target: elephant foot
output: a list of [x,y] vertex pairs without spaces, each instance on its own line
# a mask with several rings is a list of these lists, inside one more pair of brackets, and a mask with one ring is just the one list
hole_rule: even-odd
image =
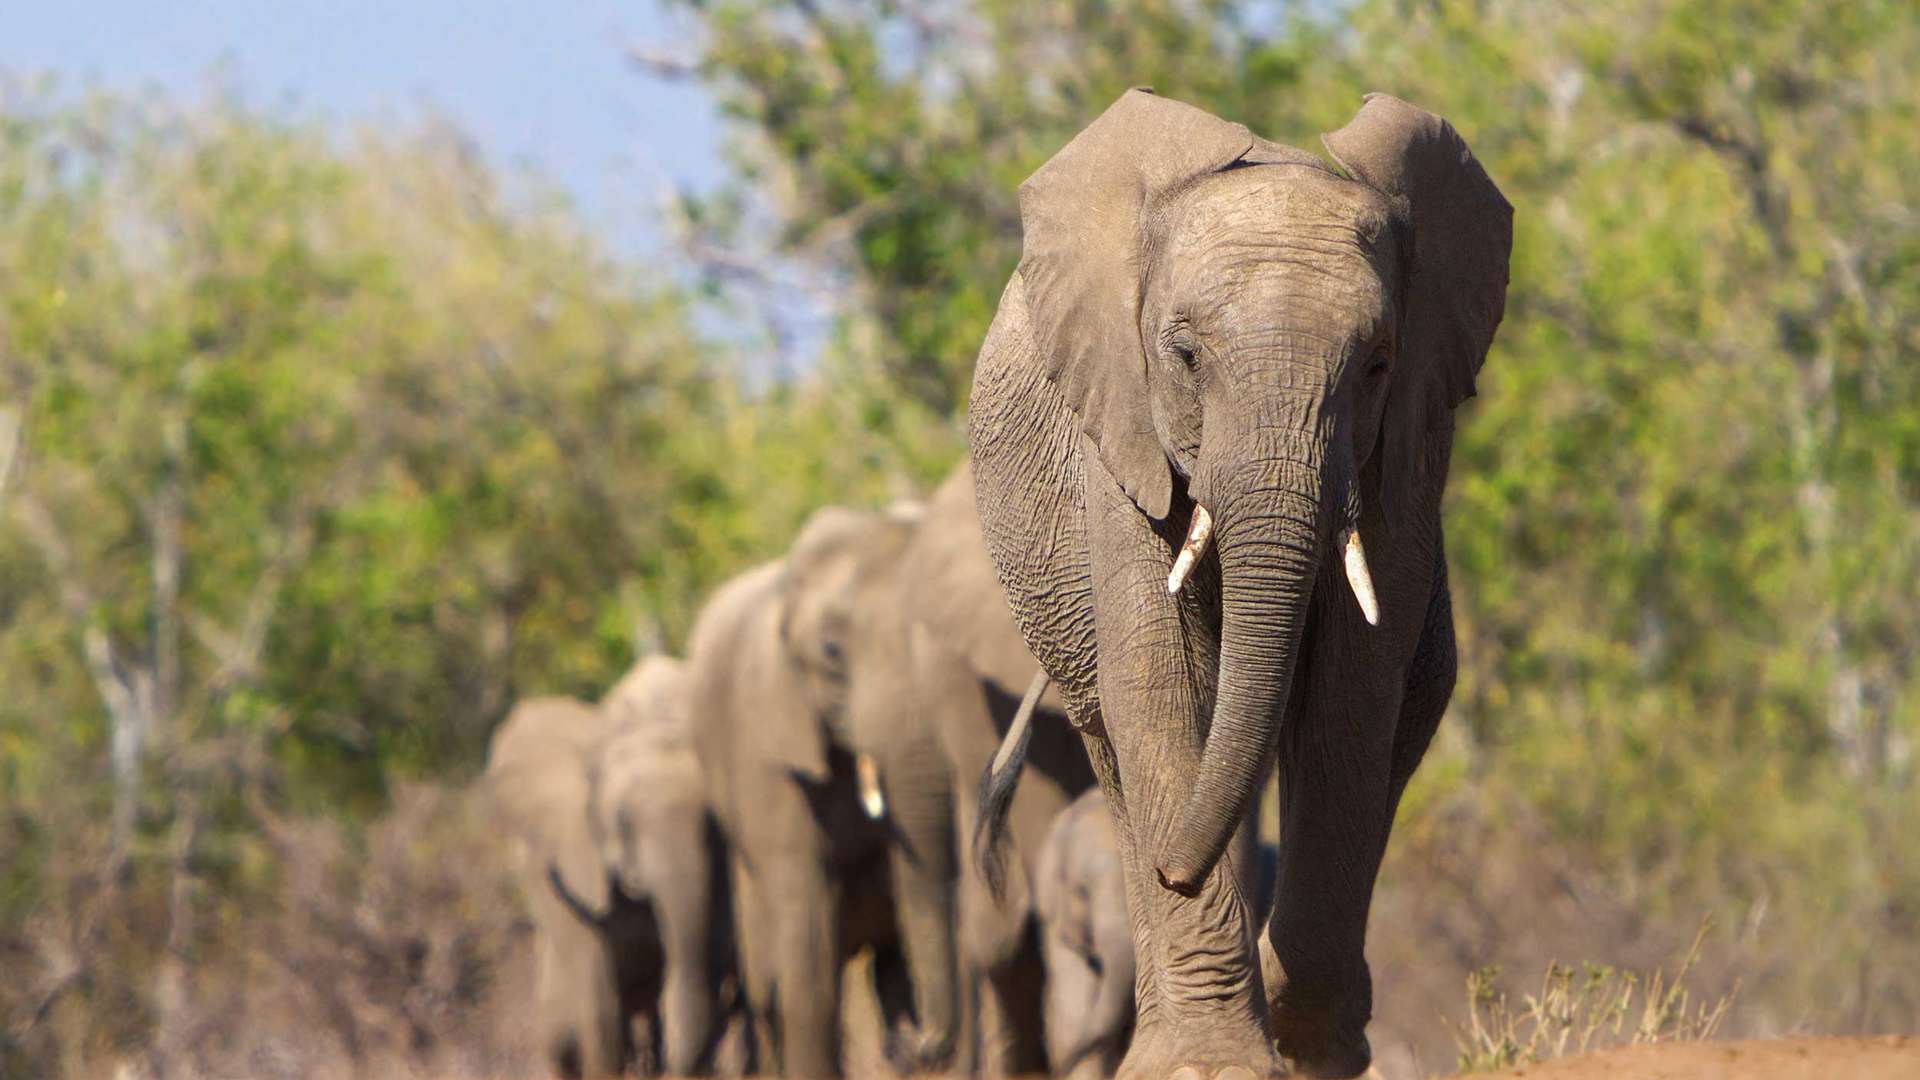
[[1200,1066],[1186,1065],[1177,1069],[1170,1075],[1169,1080],[1262,1080],[1261,1076],[1245,1066],[1239,1065],[1231,1065],[1214,1072],[1209,1076]]
[[1190,1031],[1180,1032],[1169,1030],[1172,1025],[1162,1025],[1156,1030],[1136,1031],[1133,1041],[1116,1074],[1118,1080],[1266,1080],[1284,1075],[1282,1063],[1257,1031],[1247,1033],[1247,1037],[1231,1037],[1209,1041],[1198,1038]]
[[1293,1074],[1325,1080],[1345,1080],[1365,1074],[1371,1063],[1371,1049],[1363,1027],[1341,1022],[1333,1009],[1304,1009],[1281,1004],[1273,1009],[1270,1015],[1277,1047]]
[[893,1070],[903,1076],[946,1071],[952,1063],[954,1047],[953,1036],[924,1032],[909,1025],[894,1028],[887,1036],[884,1054]]
[[[1270,1027],[1277,1047],[1291,1074],[1328,1080],[1344,1080],[1364,1074],[1371,1065],[1371,1046],[1364,1033],[1370,1007],[1360,1009],[1357,1018],[1340,1006],[1355,999],[1355,994],[1317,993],[1310,996],[1299,987],[1289,984],[1268,937],[1262,934],[1258,943]],[[1364,969],[1359,977],[1362,990],[1357,999],[1367,1002],[1372,997]]]

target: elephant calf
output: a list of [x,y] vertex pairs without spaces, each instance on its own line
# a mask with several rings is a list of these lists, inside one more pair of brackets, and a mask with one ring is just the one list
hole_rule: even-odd
[[1049,1059],[1053,1074],[1078,1078],[1112,1075],[1119,1064],[1134,1022],[1135,953],[1126,903],[1124,867],[1103,793],[1096,789],[1087,791],[1056,817],[1036,862],[1035,899],[1047,976],[1045,1018]]

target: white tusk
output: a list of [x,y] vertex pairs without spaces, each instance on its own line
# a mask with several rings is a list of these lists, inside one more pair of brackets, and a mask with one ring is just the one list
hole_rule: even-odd
[[1196,502],[1188,534],[1180,550],[1167,580],[1167,587],[1170,594],[1178,594],[1199,558],[1204,555],[1213,529],[1213,519],[1205,507]]
[[1349,528],[1346,532],[1344,562],[1347,580],[1369,625],[1377,626],[1379,618],[1377,601],[1360,535],[1357,528]]
[[856,755],[856,771],[860,801],[864,811],[871,820],[879,821],[886,815],[886,804],[877,763],[870,754],[863,752]]

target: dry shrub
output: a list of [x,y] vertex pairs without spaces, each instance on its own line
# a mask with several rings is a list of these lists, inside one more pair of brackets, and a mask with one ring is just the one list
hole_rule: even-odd
[[153,948],[169,917],[139,880],[103,901],[83,859],[45,867],[64,880],[52,893],[70,901],[42,904],[9,940],[9,969],[28,974],[7,994],[10,1014],[0,1051],[0,1076],[241,1076],[256,1077],[536,1075],[528,1029],[529,928],[508,879],[498,838],[473,811],[470,795],[429,784],[398,788],[387,813],[361,830],[329,820],[280,817],[256,805],[252,814],[262,825],[239,857],[260,864],[256,887],[236,894],[196,885],[193,945],[169,983],[165,951]]
[[526,1040],[512,1018],[527,1012],[514,1006],[523,980],[526,927],[505,875],[497,843],[469,812],[468,796],[423,784],[396,791],[391,810],[358,838],[327,822],[277,823],[269,830],[281,858],[282,876],[273,914],[243,959],[242,973],[204,1003],[217,1012],[228,1006],[248,1016],[243,1030],[224,1034],[208,1057],[213,1072],[227,1073],[229,1062],[249,1075],[305,1076],[327,1071],[391,1075],[449,1071],[481,1077],[520,1065]]
[[[1452,1017],[1458,1016],[1460,987],[1475,972],[1541,972],[1567,956],[1604,958],[1621,971],[1652,971],[1684,951],[1699,927],[1700,911],[1676,912],[1629,893],[1619,881],[1555,838],[1545,822],[1516,802],[1498,802],[1464,784],[1401,813],[1383,870],[1369,921],[1368,956],[1373,975],[1375,1020],[1368,1030],[1381,1074],[1393,1080],[1428,1076],[1451,1069],[1457,1050]],[[1721,935],[1709,935],[1710,947],[1688,968],[1691,983],[1720,992],[1735,983],[1734,966],[1745,969],[1748,958]],[[1518,981],[1484,975],[1490,989],[1517,997],[1535,988]],[[1729,1015],[1729,1026],[1764,1034],[1752,1020]]]
[[1526,994],[1518,1007],[1498,987],[1498,967],[1481,968],[1467,975],[1468,1013],[1466,1022],[1454,1027],[1460,1072],[1492,1071],[1620,1046],[1712,1038],[1731,1007],[1735,991],[1714,999],[1696,1001],[1685,982],[1696,964],[1708,927],[1703,924],[1670,981],[1659,969],[1644,979],[1636,973],[1588,963],[1577,970],[1557,963],[1549,963],[1537,994]]

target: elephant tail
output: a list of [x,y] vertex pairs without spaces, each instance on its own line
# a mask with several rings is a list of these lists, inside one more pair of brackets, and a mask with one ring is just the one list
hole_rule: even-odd
[[974,860],[994,899],[1004,896],[1006,819],[1029,749],[1034,713],[1050,682],[1049,675],[1042,669],[1036,672],[994,757],[982,775],[979,794],[979,811],[971,841]]

